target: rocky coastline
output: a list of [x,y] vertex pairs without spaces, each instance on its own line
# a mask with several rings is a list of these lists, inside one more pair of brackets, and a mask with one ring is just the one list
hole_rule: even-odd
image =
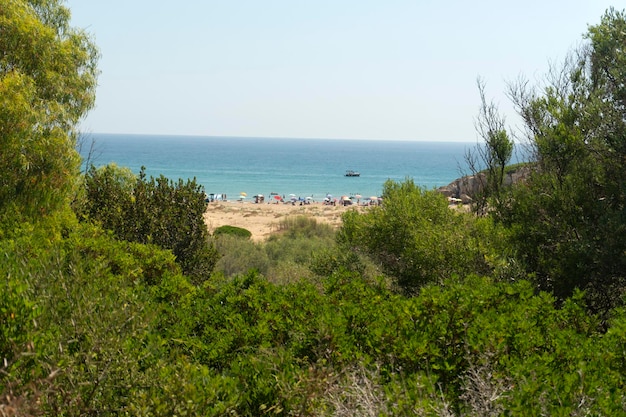
[[[437,191],[447,197],[451,202],[465,204],[471,204],[473,200],[471,196],[475,196],[479,193],[486,182],[486,175],[483,171],[477,174],[464,176],[456,179],[449,184],[438,188]],[[509,186],[526,180],[531,172],[531,165],[519,165],[512,169],[507,169],[504,180],[504,185]]]

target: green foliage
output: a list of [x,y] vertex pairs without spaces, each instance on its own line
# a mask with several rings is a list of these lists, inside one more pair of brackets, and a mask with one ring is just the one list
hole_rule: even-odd
[[201,188],[194,180],[185,183],[181,180],[175,183],[162,176],[156,179],[152,177],[148,180],[143,170],[137,179],[127,170],[110,165],[99,169],[92,167],[84,179],[85,200],[75,204],[76,210],[84,217],[101,223],[103,227],[113,231],[118,238],[135,242],[154,244],[173,252],[184,273],[194,282],[198,283],[208,278],[217,260],[217,253],[209,238],[203,216],[206,206]]
[[69,201],[79,166],[79,156],[75,149],[75,126],[94,104],[97,72],[97,51],[86,34],[69,26],[69,11],[57,1],[35,2],[20,0],[1,0],[0,5],[0,137],[2,145],[0,156],[0,170],[2,177],[0,184],[0,217],[8,216],[18,221],[20,217],[28,219],[63,208]]
[[[626,310],[613,307],[623,287],[624,246],[623,85],[613,79],[623,73],[621,43],[624,15],[610,11],[599,26],[590,28],[591,65],[576,67],[566,90],[547,89],[544,97],[534,96],[521,108],[536,141],[538,173],[493,206],[494,221],[454,212],[438,194],[420,189],[411,181],[385,183],[384,204],[363,214],[348,210],[336,245],[332,229],[301,218],[280,222],[284,233],[260,245],[225,233],[216,238],[227,273],[209,275],[217,256],[207,241],[203,196],[196,184],[133,176],[126,170],[111,166],[89,171],[74,205],[82,224],[70,213],[66,191],[55,202],[50,184],[68,185],[73,157],[60,148],[61,159],[36,175],[27,170],[26,181],[41,178],[21,199],[13,197],[16,161],[32,168],[31,145],[46,137],[54,147],[89,103],[92,79],[80,47],[67,53],[77,53],[78,72],[34,71],[30,76],[24,68],[57,59],[61,68],[68,56],[52,54],[66,35],[81,45],[85,38],[66,27],[69,12],[52,0],[26,3],[19,1],[0,2],[0,89],[7,105],[0,110],[0,132],[3,136],[2,168],[7,170],[0,221],[0,413],[10,415],[100,416],[257,415],[624,415],[626,400]],[[411,297],[390,290],[384,278],[372,279],[369,255],[378,262]],[[27,145],[22,157],[15,153],[17,138]],[[30,192],[38,186],[43,193],[34,204]],[[83,106],[73,87],[85,92]],[[50,106],[42,121],[39,105]],[[67,97],[54,88],[64,85]]]
[[280,233],[274,234],[267,241],[257,243],[226,235],[222,233],[217,234],[216,245],[220,258],[216,266],[216,270],[228,276],[246,273],[254,269],[274,283],[286,283],[304,279],[315,279],[314,274],[324,276],[344,267],[350,270],[363,272],[365,268],[364,263],[357,255],[349,251],[345,252],[337,249],[334,239],[336,233],[333,228],[328,225],[319,223],[314,219],[301,216],[282,219],[279,226]]
[[398,285],[403,289],[410,292],[429,282],[440,282],[446,278],[456,274],[463,275],[470,272],[483,273],[488,271],[489,267],[485,261],[486,248],[481,247],[480,240],[489,241],[488,236],[478,236],[478,222],[475,218],[450,210],[444,197],[435,191],[426,191],[415,185],[411,179],[401,183],[389,181],[385,184],[383,194],[384,206],[376,207],[363,214],[351,210],[344,214],[340,237],[342,244],[371,256],[382,264],[386,273],[396,278]]
[[123,230],[127,219],[127,213],[133,202],[133,191],[138,179],[129,168],[120,167],[113,163],[99,168],[92,166],[82,180],[82,189],[85,193],[79,193],[73,204],[74,211],[86,217],[91,217],[98,220],[104,229],[113,230]]
[[365,273],[367,261],[353,251],[345,249],[340,246],[333,246],[335,247],[320,250],[320,251],[313,253],[310,264],[310,269],[317,275],[324,277],[329,276],[338,271],[342,270],[351,272],[355,272],[361,275]]
[[626,221],[624,207],[626,200],[626,129],[623,85],[615,80],[626,72],[624,52],[621,47],[625,38],[626,16],[611,9],[605,14],[600,24],[589,28],[589,46],[564,64],[563,69],[548,79],[547,86],[538,92],[530,89],[524,84],[513,90],[513,97],[524,120],[534,152],[537,170],[531,178],[495,206],[494,216],[512,231],[511,245],[517,254],[519,262],[534,279],[538,288],[552,292],[561,300],[571,296],[576,289],[585,289],[589,309],[606,313],[614,306],[620,304],[626,281],[625,271]]
[[12,282],[1,296],[3,312],[14,310],[21,327],[3,327],[2,351],[10,364],[0,376],[4,397],[32,414],[83,415],[97,411],[102,415],[166,415],[190,413],[195,415],[328,414],[358,410],[397,415],[437,415],[444,411],[473,416],[487,410],[513,410],[522,414],[570,414],[583,411],[593,414],[614,415],[623,407],[626,369],[622,311],[616,311],[608,333],[596,333],[599,321],[587,313],[580,294],[555,309],[555,299],[544,292],[536,296],[530,283],[497,283],[485,278],[469,277],[462,281],[443,280],[440,285],[426,284],[416,297],[404,297],[388,289],[384,283],[365,279],[357,272],[338,271],[315,282],[300,280],[276,284],[254,272],[228,279],[217,276],[197,288],[185,282],[171,253],[152,246],[115,240],[112,235],[93,226],[69,221],[64,225],[24,225],[22,234],[0,241],[1,270]]
[[[9,319],[15,320],[15,326],[6,327],[8,338],[2,341],[3,354],[10,366],[4,367],[0,385],[10,405],[20,405],[21,413],[64,415],[82,415],[96,411],[111,415],[127,406],[132,400],[133,386],[151,383],[143,375],[141,358],[158,348],[148,335],[159,304],[149,302],[150,296],[147,285],[158,285],[166,278],[180,273],[172,255],[154,247],[113,240],[109,235],[91,226],[81,226],[74,221],[63,225],[60,236],[55,231],[58,226],[41,223],[34,225],[38,232],[18,234],[11,240],[0,241],[0,252],[4,261],[2,271],[9,279],[9,292],[3,294],[2,299]],[[10,334],[14,330],[20,331],[19,337]],[[19,303],[15,296],[23,298]]]
[[[36,304],[29,299],[27,292],[28,287],[20,279],[9,273],[11,269],[7,262],[0,266],[0,274],[4,277],[0,287],[0,360],[4,362],[0,369],[4,372],[10,373],[24,365],[23,362],[28,362],[28,355],[34,349],[33,340],[29,337],[32,333],[34,321],[38,318],[39,313]],[[5,385],[0,382],[0,392],[5,391]]]
[[245,274],[253,269],[275,284],[293,283],[302,280],[318,283],[320,279],[342,270],[356,272],[374,282],[376,277],[380,275],[380,270],[368,257],[337,245],[335,239],[336,231],[328,225],[319,223],[314,219],[301,216],[282,220],[280,228],[283,232],[272,235],[267,241],[256,243],[220,233],[215,242],[220,258],[214,270],[228,277]]
[[282,262],[289,262],[306,266],[310,264],[312,256],[319,251],[324,250],[334,244],[335,231],[328,224],[318,223],[315,219],[302,216],[296,216],[280,220],[279,229],[281,233],[271,236],[263,246],[269,258],[274,264],[278,264]]
[[216,250],[221,255],[216,265],[215,270],[222,273],[227,276],[232,276],[240,274],[244,274],[253,268],[266,276],[270,266],[269,258],[262,245],[256,244],[250,240],[226,234],[220,234],[215,240]]
[[216,228],[214,232],[214,236],[226,235],[233,236],[241,238],[248,239],[253,235],[249,230],[243,228],[227,225]]
[[[531,285],[524,281],[514,284],[497,283],[481,278],[470,278],[463,283],[446,280],[444,286],[426,285],[417,297],[407,298],[394,294],[381,285],[368,283],[353,274],[339,273],[325,279],[322,293],[314,284],[302,281],[278,286],[253,273],[230,280],[215,281],[202,292],[197,292],[188,310],[176,310],[181,331],[188,335],[184,347],[190,361],[196,361],[237,381],[236,390],[241,393],[233,410],[240,415],[257,415],[264,410],[278,410],[282,413],[310,413],[321,408],[339,409],[349,398],[327,399],[329,392],[347,392],[354,380],[338,377],[353,372],[355,363],[370,380],[360,380],[361,387],[368,386],[377,397],[377,408],[398,415],[411,415],[431,407],[453,410],[460,414],[476,415],[487,410],[510,410],[529,415],[586,412],[607,415],[621,409],[624,398],[620,387],[624,387],[622,348],[609,355],[620,339],[618,330],[606,338],[596,332],[598,321],[587,313],[580,294],[557,310],[553,298],[545,293],[535,295]],[[604,390],[607,385],[616,389]]]

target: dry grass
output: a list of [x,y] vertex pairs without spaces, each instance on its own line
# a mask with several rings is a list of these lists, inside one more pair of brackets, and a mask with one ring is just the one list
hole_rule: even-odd
[[380,375],[378,369],[373,370],[369,370],[361,366],[356,366],[344,372],[327,390],[325,402],[328,406],[330,414],[323,414],[327,416],[339,417],[368,416],[375,417],[383,415],[390,415],[390,413],[383,388],[380,384]]

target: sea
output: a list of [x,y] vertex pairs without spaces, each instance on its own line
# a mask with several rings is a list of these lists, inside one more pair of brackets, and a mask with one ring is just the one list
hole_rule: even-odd
[[[110,134],[91,133],[82,135],[79,146],[84,168],[88,165],[100,166],[113,163],[138,173],[143,165],[148,176],[156,177],[163,175],[174,181],[193,179],[209,194],[219,195],[231,201],[251,201],[255,195],[296,196],[300,198],[312,197],[317,202],[328,196],[380,196],[387,179],[399,182],[409,179],[428,190],[446,185],[468,172],[464,158],[466,151],[475,147],[477,143],[379,140],[229,137]],[[348,170],[358,172],[360,176],[345,176]]]

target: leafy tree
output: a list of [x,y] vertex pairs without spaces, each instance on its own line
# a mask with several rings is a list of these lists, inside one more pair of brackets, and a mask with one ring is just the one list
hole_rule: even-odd
[[110,165],[97,169],[93,166],[84,179],[85,200],[74,205],[82,216],[101,223],[103,227],[113,231],[118,238],[134,242],[155,244],[163,248],[172,250],[184,273],[197,283],[207,279],[214,267],[217,260],[217,253],[210,240],[203,216],[206,209],[203,192],[193,179],[184,183],[181,179],[176,183],[163,176],[147,179],[143,169],[137,179],[129,170]]
[[524,79],[511,86],[510,94],[524,122],[529,143],[534,151],[538,170],[525,185],[518,187],[499,209],[497,215],[513,232],[513,245],[539,288],[553,292],[560,300],[570,296],[576,288],[586,290],[590,309],[606,311],[620,301],[620,295],[625,287],[626,249],[626,112],[623,82],[626,72],[626,56],[622,46],[626,43],[626,16],[611,9],[604,16],[600,24],[589,28],[588,44],[567,59],[562,68],[554,68],[547,78],[546,85],[539,89],[530,87]]
[[75,149],[76,126],[79,121],[94,104],[97,73],[97,50],[87,34],[70,26],[70,13],[59,0],[0,0],[0,116],[0,172],[0,215],[15,215],[34,216],[48,213],[67,204],[79,167],[79,156]]

